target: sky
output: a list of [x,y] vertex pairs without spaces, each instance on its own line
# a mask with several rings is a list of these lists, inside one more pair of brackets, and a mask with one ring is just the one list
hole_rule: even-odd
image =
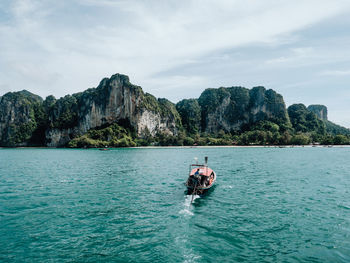
[[275,90],[283,96],[287,106],[294,103],[321,104],[328,106],[328,116],[331,121],[350,128],[350,1],[346,0],[197,0],[165,0],[161,1],[147,0],[0,0],[0,96],[10,91],[28,90],[45,98],[52,93],[56,98],[98,86],[101,79],[119,73],[128,75],[131,82],[157,97],[165,97],[175,103],[184,98],[198,98],[204,89],[235,86],[253,87],[260,86]]

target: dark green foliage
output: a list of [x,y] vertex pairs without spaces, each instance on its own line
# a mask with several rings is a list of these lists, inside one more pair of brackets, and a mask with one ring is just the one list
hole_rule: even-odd
[[184,99],[176,104],[176,108],[180,115],[182,122],[182,124],[186,131],[190,134],[195,134],[199,132],[200,131],[201,109],[200,107],[197,99]]
[[159,98],[158,101],[160,110],[158,111],[162,117],[167,117],[172,116],[175,120],[176,125],[179,129],[180,128],[182,127],[181,118],[176,108],[175,104],[164,98]]
[[160,109],[157,98],[152,95],[148,93],[145,93],[142,99],[142,103],[141,107],[147,109],[151,111],[156,112],[160,111]]
[[182,146],[182,144],[176,136],[174,136],[164,133],[158,133],[155,138],[156,144],[154,145],[165,146]]
[[15,92],[9,92],[2,96],[1,99],[4,100],[10,101],[19,102],[23,104],[29,104],[37,102],[39,103],[43,101],[43,99],[39,96],[32,93],[26,90],[21,90],[23,91]]
[[248,106],[249,100],[249,90],[245,88],[241,87],[230,87],[232,88],[227,88],[228,91],[232,102],[229,105],[225,111],[224,114],[229,122],[235,122],[246,119],[246,113],[247,115],[246,108],[247,104]]
[[36,122],[36,125],[35,130],[32,131],[32,136],[31,134],[30,142],[32,145],[36,145],[40,146],[44,145],[45,141],[45,132],[48,127],[48,116],[44,106],[43,105],[45,104],[40,104],[38,103],[34,105],[34,118]]
[[350,136],[348,135],[343,135],[337,134],[339,135],[331,136],[333,135],[328,135],[323,138],[321,142],[321,144],[328,145],[349,145],[350,143]]
[[[10,92],[1,97],[0,102],[0,123],[8,123],[8,125],[4,130],[0,132],[1,137],[0,140],[0,146],[7,146],[30,145],[33,132],[37,129],[38,123],[37,118],[37,114],[40,109],[40,106],[42,102],[42,98],[27,91],[25,90],[18,92]],[[15,117],[14,115],[10,121],[8,114],[12,114],[15,113]]]
[[29,122],[21,124],[18,126],[12,126],[14,132],[12,133],[14,134],[12,138],[11,136],[10,142],[13,142],[13,144],[20,144],[24,142],[28,142],[31,139],[32,135],[32,134],[36,128],[36,122],[34,121],[29,121]]
[[295,135],[291,138],[290,144],[291,143],[293,145],[306,145],[310,143],[311,141],[310,142],[310,137],[305,134],[297,134]]
[[346,137],[348,136],[338,134],[338,135],[335,136],[333,140],[333,144],[338,145],[345,145],[350,143],[349,137]]
[[189,137],[185,137],[183,143],[183,145],[187,146],[191,146],[194,145],[195,142],[193,138]]
[[332,122],[327,120],[324,121],[325,124],[327,133],[334,135],[342,135],[340,134],[346,135],[350,135],[350,129],[343,127]]
[[135,141],[131,136],[131,132],[115,123],[105,128],[99,129],[92,129],[82,136],[75,138],[68,143],[68,147],[75,148],[85,148],[108,147],[135,147],[136,145]]
[[77,125],[78,121],[78,102],[76,96],[66,95],[66,96],[57,100],[55,104],[50,107],[49,111],[49,115],[52,116],[51,124],[53,128],[65,129],[66,128],[71,128]]
[[311,112],[302,104],[294,104],[289,107],[288,106],[288,111],[289,117],[293,127],[296,132],[316,132],[316,133],[324,135],[326,130],[324,122],[318,119],[316,115],[312,112]]
[[251,130],[259,130],[275,132],[279,132],[280,128],[279,125],[270,121],[264,120],[266,121],[260,121],[252,125],[251,126]]
[[152,95],[148,93],[147,93],[143,95],[141,107],[154,112],[161,113],[162,116],[165,116],[170,113],[175,113],[173,107],[175,105],[168,100],[163,98],[158,99]]
[[56,99],[53,95],[48,95],[50,96],[47,96],[43,103],[43,107],[47,110],[53,107],[57,100]]
[[215,111],[220,104],[221,104],[223,99],[225,98],[229,98],[230,94],[227,89],[223,88],[216,89],[210,88],[204,91],[201,95],[198,100],[199,104],[201,107],[203,112],[207,114],[207,113]]
[[178,128],[181,128],[182,126],[181,122],[181,118],[176,108],[175,104],[164,98],[161,98],[157,99],[152,95],[148,93],[140,95],[142,96],[141,109],[145,109],[155,112],[153,113],[158,113],[164,118],[166,118],[170,116],[173,117]]

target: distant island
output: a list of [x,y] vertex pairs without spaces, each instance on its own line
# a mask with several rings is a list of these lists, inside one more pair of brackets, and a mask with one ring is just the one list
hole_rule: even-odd
[[294,104],[286,108],[283,97],[271,89],[267,90],[261,86],[250,89],[242,87],[225,87],[205,89],[198,99],[184,99],[175,104],[164,98],[157,99],[153,95],[143,92],[142,88],[130,83],[128,76],[116,74],[108,78],[103,79],[97,87],[58,99],[49,95],[45,100],[25,90],[17,92],[9,92],[0,97],[0,147],[11,147],[36,146],[81,148],[106,147],[165,146],[238,145],[305,145],[310,144],[339,145],[350,144],[350,130],[327,120],[327,106]]

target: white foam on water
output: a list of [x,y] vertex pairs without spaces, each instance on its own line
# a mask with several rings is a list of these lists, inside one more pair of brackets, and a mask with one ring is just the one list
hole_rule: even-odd
[[185,258],[184,263],[192,263],[197,262],[196,260],[201,258],[201,256],[194,255],[192,254],[188,254],[190,255],[184,255],[184,256],[186,259]]
[[185,209],[180,210],[179,213],[185,215],[193,216],[194,215],[193,212],[192,212],[188,209],[185,208]]
[[180,236],[175,238],[175,242],[177,246],[180,250],[181,251],[184,258],[183,262],[186,263],[193,263],[197,262],[197,260],[201,259],[201,257],[200,255],[196,255],[191,247],[188,243],[187,235],[185,235],[180,237]]
[[[186,195],[185,200],[185,206],[186,206],[190,207],[192,199],[192,195]],[[194,195],[193,198],[193,202],[197,199],[201,197],[198,195]]]
[[[191,208],[192,195],[186,195],[183,205],[184,207],[184,209],[180,210],[179,213],[185,215],[192,216],[195,214],[191,211],[192,206]],[[193,202],[198,198],[200,198],[200,196],[198,195],[194,195],[193,198]]]

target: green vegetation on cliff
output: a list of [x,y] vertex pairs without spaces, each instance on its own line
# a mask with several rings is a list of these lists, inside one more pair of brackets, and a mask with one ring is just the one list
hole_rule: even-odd
[[199,132],[200,130],[201,111],[201,107],[200,107],[197,99],[186,99],[182,100],[176,104],[176,108],[180,115],[184,129],[190,134],[195,134]]
[[198,101],[201,108],[201,130],[210,133],[216,133],[221,130],[227,133],[246,131],[248,131],[255,127],[253,126],[260,121],[269,121],[279,125],[279,130],[283,132],[289,130],[291,126],[282,96],[271,90],[267,90],[263,87],[259,86],[250,90],[242,87],[236,87],[213,89],[206,89],[200,96]]
[[66,95],[66,96],[57,100],[55,104],[50,107],[49,113],[52,118],[51,120],[51,124],[53,128],[65,129],[66,128],[71,128],[77,125],[78,121],[78,101],[75,95]]
[[116,74],[109,78],[103,79],[97,87],[58,99],[49,95],[45,100],[27,91],[11,92],[0,97],[0,146],[30,146],[49,145],[53,139],[57,140],[50,146],[87,147],[122,147],[156,145],[259,145],[304,145],[312,143],[344,145],[350,143],[350,130],[328,121],[326,107],[322,105],[313,105],[293,104],[287,110],[282,96],[274,91],[260,86],[249,89],[242,87],[235,87],[212,89],[205,89],[198,99],[185,99],[175,104],[166,99],[158,98],[142,91],[141,87],[130,84],[128,76]]
[[[42,102],[42,98],[25,90],[17,92],[10,92],[2,96],[0,100],[0,141],[0,146],[14,146],[19,145],[24,146],[35,145],[34,135],[41,123]],[[1,124],[2,123],[7,123],[7,126]],[[3,129],[1,126],[5,126]]]
[[[206,89],[201,95],[198,100],[198,102],[201,108],[201,130],[208,132],[215,132],[222,129],[229,133],[231,129],[239,130],[240,126],[234,127],[230,127],[224,124],[231,123],[238,123],[247,119],[247,107],[249,103],[249,90],[245,88],[241,87],[222,88],[217,89]],[[219,124],[216,120],[219,119],[215,117],[219,115],[222,120]]]
[[175,122],[178,127],[182,126],[181,122],[181,118],[178,111],[176,109],[176,105],[168,100],[164,98],[158,98],[158,99],[152,95],[148,93],[144,94],[141,94],[141,101],[140,109],[145,109],[151,111],[155,113],[159,113],[161,117],[166,118],[171,115],[175,120]]
[[312,112],[307,109],[305,105],[301,104],[294,104],[288,107],[288,111],[289,117],[295,131],[295,132],[310,133],[314,132],[321,135],[325,135],[326,130],[324,122],[322,120],[318,119],[316,115]]
[[324,122],[325,124],[327,133],[331,134],[332,135],[350,135],[350,129],[345,128],[330,121],[326,120]]
[[75,138],[68,143],[68,147],[75,148],[85,148],[108,147],[132,147],[137,146],[132,137],[132,132],[122,127],[115,123],[105,128],[97,129],[92,129],[82,136]]

